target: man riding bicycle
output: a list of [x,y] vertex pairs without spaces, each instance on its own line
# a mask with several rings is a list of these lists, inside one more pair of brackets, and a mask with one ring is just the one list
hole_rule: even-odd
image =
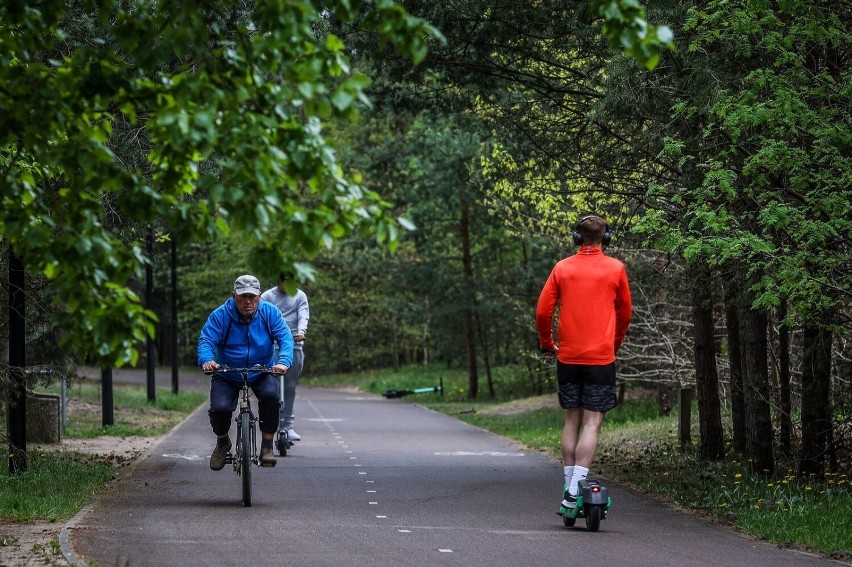
[[[293,337],[278,308],[260,298],[261,291],[258,279],[251,275],[242,275],[235,280],[232,297],[212,312],[201,331],[198,343],[198,363],[204,371],[213,371],[225,367],[271,366],[276,373],[285,373],[292,364],[293,354]],[[228,433],[242,384],[242,377],[237,373],[214,373],[211,380],[209,416],[212,429],[218,440],[210,459],[210,468],[215,471],[223,469],[232,444]],[[259,424],[262,436],[260,459],[261,465],[274,465],[273,440],[278,427],[280,404],[277,378],[270,373],[249,373],[248,382],[258,400]],[[273,361],[275,342],[279,345],[278,359]]]

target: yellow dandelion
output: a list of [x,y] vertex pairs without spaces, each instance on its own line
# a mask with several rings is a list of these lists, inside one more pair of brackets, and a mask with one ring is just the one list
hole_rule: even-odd
[[812,489],[812,487],[810,486],[806,486],[805,489],[807,491],[811,491]]
[[737,473],[735,476],[735,478],[740,479],[738,478],[742,478],[742,474],[741,473]]

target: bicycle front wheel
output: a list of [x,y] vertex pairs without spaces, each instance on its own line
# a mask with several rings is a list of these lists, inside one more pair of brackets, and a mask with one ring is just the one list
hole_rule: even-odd
[[241,452],[239,456],[241,462],[242,484],[243,503],[245,507],[250,507],[252,502],[252,490],[251,481],[252,469],[251,454],[252,450],[251,435],[251,423],[249,413],[246,412],[241,415]]

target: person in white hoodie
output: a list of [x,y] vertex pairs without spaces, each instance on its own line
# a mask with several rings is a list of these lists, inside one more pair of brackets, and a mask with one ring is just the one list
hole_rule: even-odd
[[280,311],[292,334],[294,343],[292,364],[284,378],[284,402],[282,427],[287,430],[288,436],[291,441],[297,441],[302,438],[293,428],[295,416],[294,407],[296,390],[303,367],[304,359],[303,347],[307,330],[310,315],[307,295],[302,290],[297,288],[295,295],[289,295],[285,288],[286,281],[293,276],[284,273],[280,273],[277,286],[267,290],[261,295],[261,299],[274,304]]

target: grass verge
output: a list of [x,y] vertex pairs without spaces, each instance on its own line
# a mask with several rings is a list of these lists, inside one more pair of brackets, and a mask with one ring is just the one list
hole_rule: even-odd
[[209,398],[206,393],[192,392],[181,392],[176,395],[168,388],[156,388],[154,405],[147,401],[147,390],[138,386],[114,385],[113,389],[114,403],[114,425],[103,426],[101,391],[100,386],[81,383],[68,389],[69,411],[65,434],[69,438],[91,438],[107,435],[127,437],[136,436],[146,437],[163,435]]
[[114,473],[110,466],[89,457],[76,453],[56,453],[48,454],[34,452],[28,455],[28,465],[25,472],[10,476],[6,470],[0,476],[0,517],[18,522],[29,523],[40,520],[51,522],[71,517],[82,507],[89,498],[113,478]]
[[[699,458],[696,445],[681,449],[677,437],[676,411],[661,418],[655,401],[629,391],[622,404],[606,415],[593,468],[603,476],[751,535],[777,544],[804,549],[844,561],[852,560],[852,477],[847,473],[830,474],[822,481],[804,482],[793,477],[791,464],[779,456],[778,473],[770,477],[750,474],[748,464],[732,456],[725,461],[709,462]],[[382,371],[305,380],[311,385],[352,387],[378,394],[391,390],[412,390],[444,383],[443,395],[432,393],[404,396],[406,401],[416,402],[559,458],[563,412],[556,406],[555,395],[543,404],[520,375],[524,371],[507,369],[493,380],[498,384],[496,398],[473,401],[466,399],[466,374],[462,371],[408,368],[398,372]],[[694,410],[692,439],[698,439],[698,413]],[[517,400],[518,395],[540,402],[525,406]],[[547,389],[555,392],[555,386],[544,384]]]

